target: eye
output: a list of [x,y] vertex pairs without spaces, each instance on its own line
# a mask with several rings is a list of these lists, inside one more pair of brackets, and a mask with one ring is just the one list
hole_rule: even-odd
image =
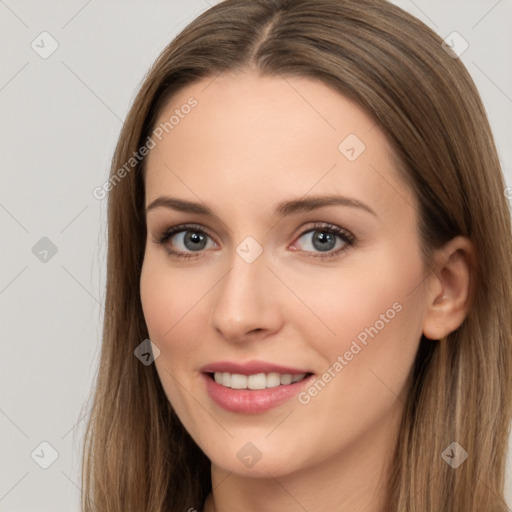
[[[336,225],[321,223],[315,225],[310,229],[302,233],[290,249],[308,253],[308,257],[323,258],[333,258],[356,243],[356,239],[350,232]],[[178,225],[167,229],[153,240],[156,244],[164,245],[169,255],[178,259],[185,259],[198,258],[207,249],[217,248],[218,245],[203,227],[196,225]]]
[[165,246],[169,254],[179,258],[185,258],[198,257],[203,250],[217,247],[217,245],[206,231],[202,227],[191,225],[179,225],[168,229],[157,238],[155,242]]
[[293,250],[299,250],[303,252],[312,253],[310,257],[333,257],[339,254],[343,251],[347,249],[355,243],[355,238],[351,233],[344,229],[334,225],[328,224],[317,225],[303,233],[297,240],[292,247]]

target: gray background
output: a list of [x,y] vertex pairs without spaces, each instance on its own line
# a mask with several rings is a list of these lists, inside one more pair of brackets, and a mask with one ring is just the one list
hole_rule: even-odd
[[[181,1],[123,1],[75,0],[67,2],[0,0],[0,53],[1,158],[0,221],[2,240],[0,275],[1,346],[0,369],[0,511],[79,511],[80,492],[80,454],[87,400],[95,375],[99,351],[104,291],[106,201],[95,200],[91,191],[104,183],[123,119],[146,71],[163,47],[190,21],[209,6],[206,0]],[[493,127],[508,185],[512,185],[511,123],[512,105],[511,34],[512,0],[449,1],[403,0],[395,2],[436,30],[443,38],[456,30],[470,45],[461,56],[480,90]],[[52,40],[37,38],[45,30],[59,43],[56,51],[45,60],[30,46],[35,39],[39,52],[50,50]],[[46,470],[37,465],[51,463],[51,449],[39,444],[46,440],[58,453],[58,459]],[[509,463],[508,498],[512,504],[512,469]],[[53,256],[48,241],[39,241],[46,236],[58,251]]]

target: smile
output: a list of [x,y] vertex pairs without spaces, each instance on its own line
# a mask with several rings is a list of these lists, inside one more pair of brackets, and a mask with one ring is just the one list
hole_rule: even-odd
[[227,388],[236,389],[262,390],[268,388],[274,388],[283,385],[288,385],[302,381],[306,377],[306,373],[297,374],[293,375],[288,373],[282,374],[276,372],[268,373],[260,373],[249,375],[225,372],[216,372],[212,375],[216,383]]

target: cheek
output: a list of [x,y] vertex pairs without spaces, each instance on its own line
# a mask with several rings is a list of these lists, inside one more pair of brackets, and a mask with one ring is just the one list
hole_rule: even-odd
[[412,365],[422,333],[423,301],[421,282],[423,267],[420,255],[410,254],[405,265],[404,255],[392,250],[386,250],[329,273],[319,271],[314,277],[310,274],[297,283],[297,289],[317,318],[309,314],[307,319],[302,309],[303,320],[299,320],[300,314],[294,316],[309,343],[322,358],[325,368],[319,368],[320,373],[330,369],[336,376],[343,374],[344,378],[336,379],[341,387],[343,381],[350,382],[351,389],[357,383],[356,394],[364,401],[364,395],[371,396],[373,384],[380,378],[399,394]]
[[[407,265],[402,264],[403,256],[384,251],[380,254],[373,254],[366,258],[354,258],[352,263],[326,270],[322,268],[287,276],[288,281],[294,279],[294,291],[302,300],[303,304],[296,303],[294,316],[296,320],[302,317],[301,328],[311,333],[307,338],[313,341],[321,338],[323,343],[330,338],[337,351],[350,345],[351,340],[358,338],[364,343],[365,339],[392,331],[403,330],[405,335],[418,331],[422,314],[422,304],[418,286],[421,282],[422,266],[420,258],[410,258]],[[308,305],[309,312],[305,311],[304,305]]]
[[204,334],[198,331],[204,323],[200,317],[208,313],[203,300],[208,288],[204,276],[192,273],[174,271],[166,263],[161,255],[146,253],[142,269],[140,284],[142,307],[149,337],[160,349],[160,355],[155,361],[155,366],[166,395],[188,430],[193,430],[193,425],[189,425],[189,418],[193,416],[190,406],[182,390],[190,376],[186,374],[194,364]]
[[142,307],[150,339],[157,344],[162,351],[167,350],[170,341],[176,339],[173,335],[180,323],[180,319],[184,318],[197,299],[197,290],[190,282],[188,286],[182,286],[179,274],[175,277],[159,260],[159,258],[147,253],[142,268],[140,286]]
[[164,273],[160,271],[159,266],[154,263],[154,258],[146,254],[142,268],[140,284],[142,309],[148,330],[150,338],[159,345],[163,340],[167,331],[172,330],[173,324],[175,320],[174,316],[176,312],[175,308],[178,304],[173,304],[173,299],[174,295],[168,279]]
[[204,327],[207,325],[209,313],[209,294],[219,280],[219,276],[207,268],[200,269],[196,268],[180,269],[171,267],[166,260],[166,255],[153,251],[147,251],[141,273],[140,285],[142,308],[150,339],[160,348],[162,357],[157,360],[157,364],[165,364],[171,371],[180,373],[184,367],[183,363],[193,358],[205,337]]
[[[380,258],[379,273],[368,272],[369,267],[356,268],[334,280],[319,282],[315,292],[309,295],[310,304],[318,310],[322,319],[336,335],[331,333],[316,321],[314,330],[310,322],[302,322],[301,329],[306,332],[310,343],[321,356],[325,366],[319,369],[317,380],[298,397],[310,425],[309,429],[332,439],[334,434],[341,444],[348,440],[354,440],[368,431],[395,418],[394,413],[401,405],[421,335],[422,295],[418,285],[422,267],[420,262],[404,267],[395,263],[395,258],[388,259]],[[318,336],[318,332],[325,332],[324,336]]]

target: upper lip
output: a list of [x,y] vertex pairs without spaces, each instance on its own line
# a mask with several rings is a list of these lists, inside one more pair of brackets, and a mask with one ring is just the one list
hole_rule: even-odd
[[294,368],[289,367],[268,362],[260,361],[237,362],[231,361],[220,361],[205,365],[199,371],[206,373],[225,372],[233,374],[252,375],[262,373],[273,373],[297,375],[307,373],[312,373],[307,370]]

